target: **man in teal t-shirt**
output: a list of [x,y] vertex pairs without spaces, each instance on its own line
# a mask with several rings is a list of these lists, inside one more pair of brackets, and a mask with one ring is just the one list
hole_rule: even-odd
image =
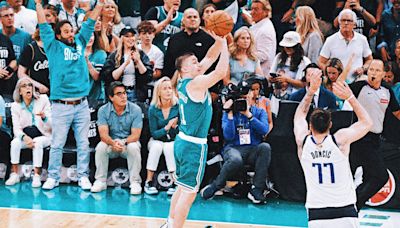
[[2,26],[3,27],[0,31],[2,33],[6,36],[9,37],[13,44],[13,48],[15,53],[16,59],[18,60],[20,55],[25,47],[31,42],[32,42],[32,38],[31,37],[28,33],[21,29],[15,27],[14,24],[14,16],[15,14],[14,9],[9,6],[5,6],[0,8],[0,14]]
[[91,13],[87,21],[83,23],[81,28],[78,34],[74,34],[74,30],[72,24],[66,20],[57,23],[54,32],[46,20],[44,10],[41,4],[41,0],[35,0],[37,12],[39,28],[45,51],[49,61],[50,88],[52,92],[49,99],[52,101],[52,116],[54,120],[52,124],[52,139],[49,159],[48,178],[41,188],[46,189],[52,189],[58,186],[60,177],[63,149],[67,138],[68,132],[71,127],[74,131],[77,148],[77,169],[79,184],[83,190],[90,190],[91,184],[88,178],[90,155],[88,136],[90,121],[90,113],[87,98],[90,88],[89,73],[88,66],[85,59],[84,50],[94,30],[95,21],[99,16],[104,4],[104,0],[99,0],[97,5]]

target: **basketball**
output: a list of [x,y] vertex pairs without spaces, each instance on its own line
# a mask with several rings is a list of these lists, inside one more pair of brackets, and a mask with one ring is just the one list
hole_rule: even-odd
[[224,36],[231,32],[234,26],[234,23],[232,18],[227,12],[220,10],[218,10],[211,14],[207,21],[206,19],[205,28],[208,30],[213,31],[216,35],[220,36]]

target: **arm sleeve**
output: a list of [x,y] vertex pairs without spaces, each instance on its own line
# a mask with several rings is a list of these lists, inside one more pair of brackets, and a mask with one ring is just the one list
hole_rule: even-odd
[[371,55],[372,55],[372,51],[366,38],[367,37],[363,37],[363,57],[365,58]]
[[236,131],[235,126],[234,119],[228,119],[228,115],[225,111],[223,114],[222,123],[222,128],[224,139],[228,141],[233,141],[235,136]]
[[255,130],[255,133],[260,135],[263,136],[267,134],[269,129],[268,118],[268,116],[265,110],[263,109],[258,109],[258,112],[254,115],[252,120],[250,122],[251,127]]
[[93,19],[89,18],[88,19],[88,20],[83,23],[80,30],[78,35],[79,35],[84,45],[85,47],[86,45],[90,39],[94,31],[94,29],[95,21]]
[[43,41],[45,52],[48,52],[53,42],[54,40],[55,42],[55,34],[53,30],[49,24],[47,23],[41,23],[43,24],[39,24],[40,34],[41,40]]
[[107,119],[105,111],[105,107],[107,106],[107,103],[101,107],[100,108],[98,111],[98,118],[96,122],[98,126],[100,126],[107,125],[108,127]]
[[331,55],[330,46],[330,39],[328,38],[325,42],[320,52],[320,56],[324,57],[325,58],[329,59]]
[[309,43],[308,56],[313,63],[317,63],[322,45],[323,45],[322,41],[318,34],[312,34],[310,37]]
[[31,66],[32,62],[33,52],[32,53],[33,48],[31,44],[28,44],[21,54],[19,60],[19,64],[27,68],[29,68]]
[[22,128],[20,124],[20,116],[21,114],[19,108],[18,110],[19,103],[13,102],[11,106],[11,112],[13,127],[14,136],[15,138],[19,138],[24,134],[22,130]]
[[8,59],[10,63],[12,60],[16,60],[15,52],[13,48],[13,45],[10,39],[8,37],[7,39],[7,43],[6,45],[9,52],[9,56]]
[[156,7],[153,7],[149,9],[145,15],[145,20],[157,20],[158,12],[158,11]]
[[142,129],[143,125],[143,114],[141,108],[139,106],[135,105],[134,108],[131,108],[131,112],[133,112],[134,113],[133,118],[132,124],[131,125],[131,129]]
[[257,48],[257,54],[258,58],[260,61],[262,63],[270,60],[270,56],[274,56],[276,54],[274,53],[270,53],[274,51],[274,39],[276,38],[271,35],[263,33],[258,41],[262,43],[262,45],[258,45]]
[[[149,109],[149,116],[148,114],[149,121],[149,125],[151,136],[155,139],[160,139],[161,137],[166,135],[167,133],[164,128],[166,126],[158,126],[157,124],[156,111],[157,111],[155,107],[153,106],[152,105]],[[162,128],[159,128],[160,127]]]

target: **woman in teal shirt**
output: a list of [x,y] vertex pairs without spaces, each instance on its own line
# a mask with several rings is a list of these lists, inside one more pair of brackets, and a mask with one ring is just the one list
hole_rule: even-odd
[[[148,144],[148,149],[149,153],[147,163],[147,176],[144,189],[147,194],[157,194],[158,191],[153,180],[154,173],[157,169],[161,154],[164,153],[165,158],[168,171],[172,174],[176,169],[174,154],[174,141],[178,131],[178,117],[179,113],[178,108],[178,100],[176,96],[174,88],[172,86],[171,80],[167,77],[163,77],[156,82],[154,89],[153,97],[151,103],[148,113],[150,132],[152,137]],[[174,191],[174,188],[169,188],[167,194],[172,195]]]

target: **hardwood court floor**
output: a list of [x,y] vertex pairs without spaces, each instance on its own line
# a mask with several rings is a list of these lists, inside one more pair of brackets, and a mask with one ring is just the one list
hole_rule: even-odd
[[[4,228],[25,227],[23,228],[36,227],[92,227],[96,228],[111,227],[129,227],[152,228],[160,227],[165,221],[165,219],[155,218],[146,218],[126,216],[98,215],[82,213],[57,212],[55,211],[45,211],[21,209],[14,209],[0,208],[0,227]],[[247,225],[243,225],[228,223],[209,222],[197,221],[187,221],[185,224],[185,228],[202,228],[206,227],[219,228],[258,228],[273,227],[273,226]]]

